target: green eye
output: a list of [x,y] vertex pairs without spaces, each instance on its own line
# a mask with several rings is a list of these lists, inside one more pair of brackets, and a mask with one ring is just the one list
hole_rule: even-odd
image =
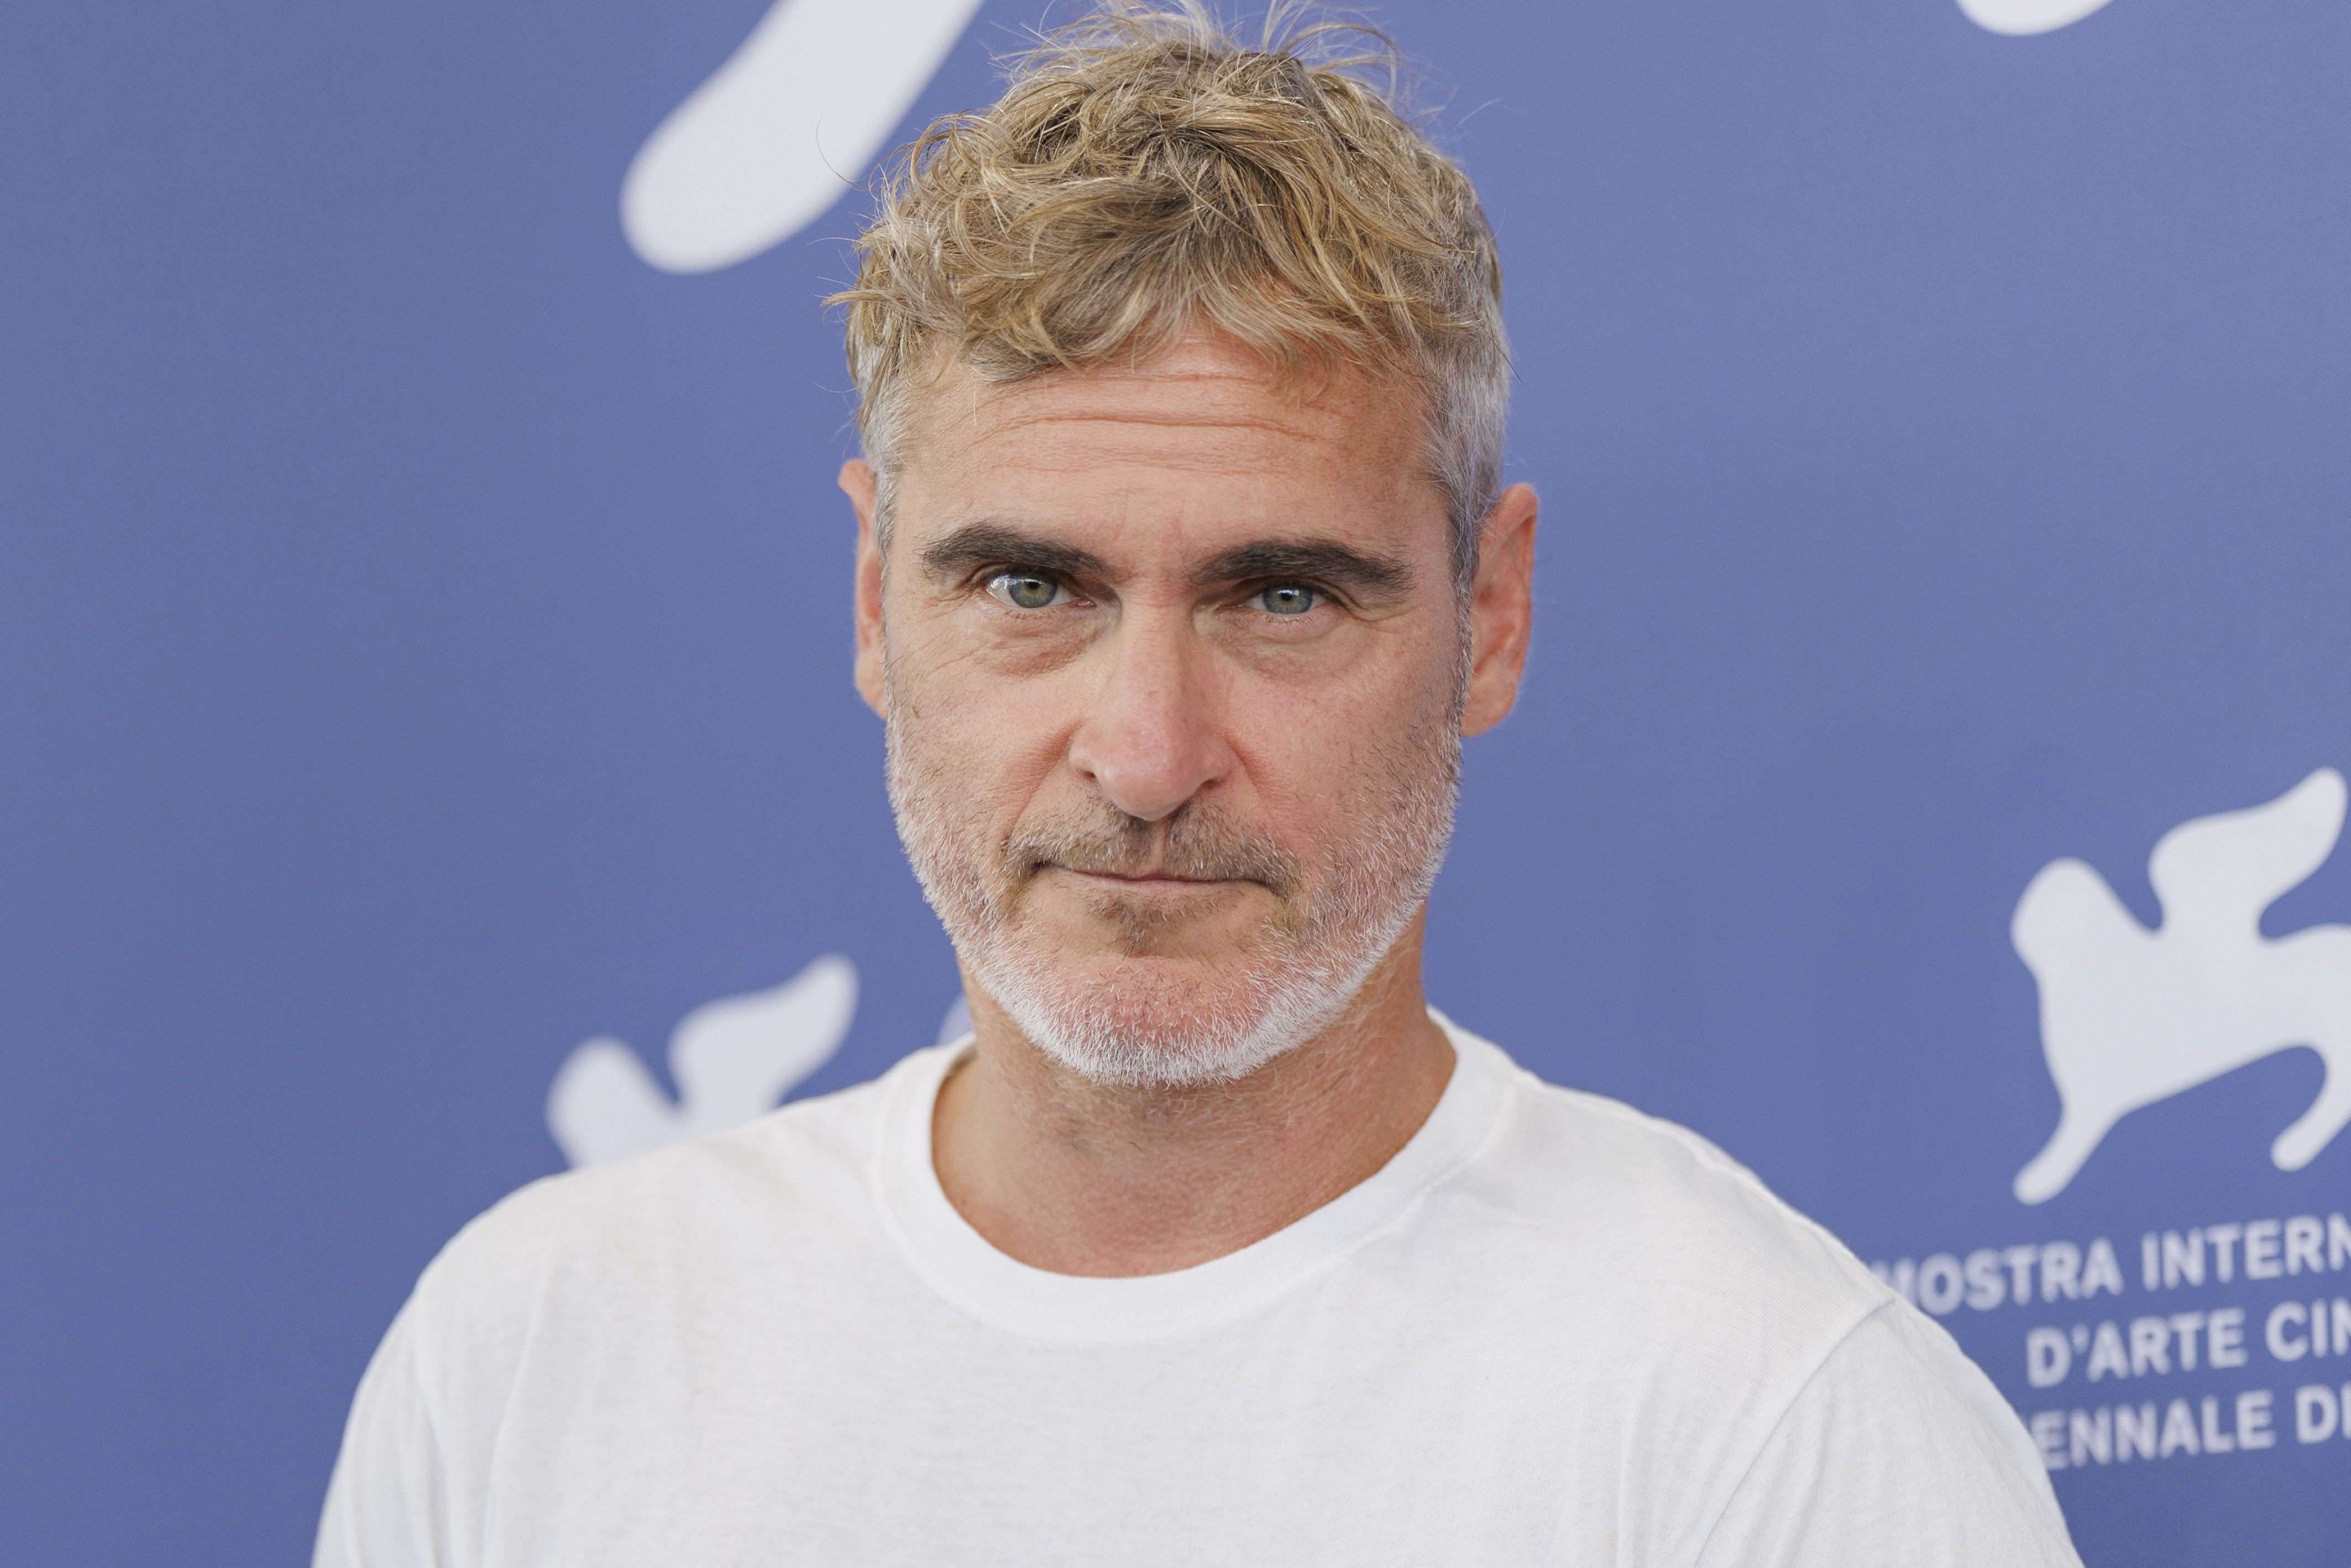
[[1274,615],[1291,616],[1303,614],[1314,608],[1320,599],[1319,593],[1308,586],[1294,583],[1274,585],[1259,591],[1250,602]]
[[1003,601],[1026,611],[1051,607],[1062,593],[1061,585],[1053,579],[1032,573],[1010,572],[998,575],[987,582],[987,591]]

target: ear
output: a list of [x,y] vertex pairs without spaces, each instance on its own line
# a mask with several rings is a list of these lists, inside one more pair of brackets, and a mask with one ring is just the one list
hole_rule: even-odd
[[1511,711],[1524,668],[1531,632],[1532,579],[1539,503],[1533,488],[1521,483],[1505,492],[1488,517],[1483,528],[1479,561],[1471,590],[1471,674],[1461,727],[1465,736],[1475,736],[1499,723]]
[[876,477],[865,461],[853,459],[844,463],[838,478],[841,488],[849,497],[858,520],[852,603],[855,640],[854,683],[862,696],[877,714],[884,712],[882,627],[883,559],[878,538]]

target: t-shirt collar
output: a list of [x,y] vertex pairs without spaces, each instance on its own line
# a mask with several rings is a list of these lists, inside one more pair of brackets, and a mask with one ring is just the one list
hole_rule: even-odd
[[1104,1343],[1171,1337],[1218,1325],[1258,1310],[1328,1269],[1388,1228],[1405,1223],[1428,1192],[1464,1167],[1489,1139],[1508,1096],[1513,1069],[1499,1051],[1430,1009],[1456,1050],[1456,1066],[1437,1106],[1413,1137],[1374,1175],[1281,1230],[1228,1256],[1171,1273],[1123,1278],[1070,1277],[1027,1266],[997,1249],[968,1224],[943,1193],[932,1159],[932,1122],[937,1093],[948,1072],[974,1049],[970,1039],[916,1053],[894,1071],[883,1106],[875,1178],[886,1222],[914,1269],[935,1291],[968,1314],[1003,1331],[1036,1339]]

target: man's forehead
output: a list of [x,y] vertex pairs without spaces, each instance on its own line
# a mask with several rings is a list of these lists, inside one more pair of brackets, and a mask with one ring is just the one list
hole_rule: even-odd
[[1238,526],[1327,528],[1344,517],[1350,531],[1389,532],[1443,505],[1427,468],[1418,394],[1344,366],[1300,384],[1286,383],[1247,351],[1191,340],[1142,363],[1050,372],[1010,382],[987,382],[962,366],[945,367],[919,385],[903,452],[900,493],[926,514],[925,532],[955,528],[978,516],[1079,519],[1111,528],[1136,512],[1166,523],[1189,513]]
[[1285,377],[1235,343],[1194,335],[1144,360],[1048,371],[1015,381],[986,381],[963,364],[943,364],[916,383],[904,457],[911,465],[960,469],[974,463],[1079,463],[1205,468],[1317,464],[1354,475],[1419,463],[1423,417],[1416,388],[1374,379],[1351,364]]

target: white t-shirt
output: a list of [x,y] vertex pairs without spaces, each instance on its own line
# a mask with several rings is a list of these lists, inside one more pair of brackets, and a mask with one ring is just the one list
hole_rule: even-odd
[[1037,1271],[993,1249],[947,1202],[929,1158],[934,1096],[965,1044],[916,1052],[871,1085],[786,1107],[742,1129],[526,1187],[467,1227],[427,1270],[362,1380],[319,1529],[318,1568],[708,1568],[793,1565],[1305,1564],[1843,1565],[2077,1565],[2039,1458],[2013,1413],[1943,1332],[1875,1281],[1843,1247],[1701,1138],[1606,1100],[1540,1083],[1491,1045],[1448,1025],[1458,1064],[1430,1120],[1380,1173],[1290,1227],[1231,1256],[1164,1276],[1094,1280]]

